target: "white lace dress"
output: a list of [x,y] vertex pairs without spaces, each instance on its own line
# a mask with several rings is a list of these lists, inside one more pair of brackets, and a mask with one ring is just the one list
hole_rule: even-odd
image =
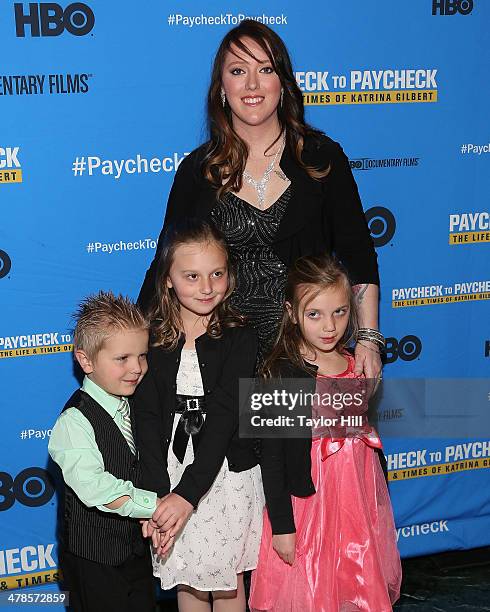
[[[203,591],[232,590],[237,589],[237,574],[256,568],[261,536],[264,499],[259,465],[240,473],[230,472],[226,458],[211,488],[203,498],[176,539],[175,543],[167,557],[163,560],[153,556],[154,575],[160,578],[162,589],[170,589],[179,584],[184,584]],[[204,395],[196,350],[183,350],[177,378],[177,394],[199,396]],[[189,439],[183,464],[178,461],[172,450],[173,436],[181,414],[175,414],[172,439],[168,453],[168,470],[172,489],[178,483],[186,466],[193,462],[194,457],[192,443]]]

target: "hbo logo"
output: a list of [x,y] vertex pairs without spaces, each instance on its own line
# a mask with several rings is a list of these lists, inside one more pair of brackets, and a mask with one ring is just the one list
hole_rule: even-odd
[[11,508],[16,501],[26,506],[33,507],[38,507],[44,505],[52,498],[55,491],[55,487],[49,474],[46,470],[38,467],[29,467],[22,471],[14,478],[7,472],[0,471],[0,496],[2,499],[0,502],[0,511],[5,511]]
[[69,5],[64,10],[59,4],[53,3],[29,3],[28,13],[24,13],[24,7],[22,3],[15,3],[14,8],[15,12],[16,32],[17,37],[25,37],[25,27],[30,25],[31,36],[36,37],[43,36],[59,36],[66,30],[73,35],[78,36],[82,36],[88,34],[93,28],[95,21],[95,16],[91,9],[86,4],[80,3],[73,3]]
[[462,15],[467,15],[472,12],[473,8],[473,0],[433,0],[432,5],[432,15],[452,15],[459,13]]
[[422,342],[416,335],[408,335],[399,340],[392,337],[386,339],[386,344],[384,354],[385,354],[384,363],[393,363],[399,358],[405,361],[411,361],[416,359],[420,354],[422,350]]

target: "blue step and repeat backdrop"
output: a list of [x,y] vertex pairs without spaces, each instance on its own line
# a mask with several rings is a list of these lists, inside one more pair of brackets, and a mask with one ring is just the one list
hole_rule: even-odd
[[183,157],[206,138],[204,103],[214,51],[227,30],[248,15],[270,25],[283,37],[291,52],[298,82],[304,92],[308,121],[341,143],[350,159],[378,253],[381,277],[381,328],[388,339],[385,388],[375,411],[384,440],[401,554],[407,556],[490,545],[490,432],[488,427],[490,343],[489,189],[488,46],[489,1],[485,0],[450,0],[318,2],[147,1],[143,3],[89,0],[85,3],[21,3],[0,1],[0,374],[1,378],[0,549],[0,590],[30,587],[57,592],[58,569],[56,529],[57,496],[46,451],[50,430],[62,406],[77,385],[72,362],[71,314],[82,297],[103,288],[136,296],[153,253],[175,171]]

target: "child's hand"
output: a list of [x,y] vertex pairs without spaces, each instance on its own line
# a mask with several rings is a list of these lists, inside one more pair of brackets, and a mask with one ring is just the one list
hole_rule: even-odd
[[142,529],[143,537],[147,538],[151,538],[153,547],[156,549],[160,546],[160,534],[156,525],[152,523],[151,519],[144,521],[140,521],[142,525]]
[[142,534],[144,538],[152,537],[151,536],[154,529],[151,525],[150,525],[148,520],[140,520],[140,524],[142,525]]
[[171,536],[169,532],[165,532],[161,531],[163,532],[159,532],[159,544],[156,548],[156,552],[159,557],[164,557],[170,550],[174,544],[175,540],[175,536]]
[[274,549],[283,561],[291,566],[293,564],[295,557],[296,536],[295,532],[290,534],[273,535],[272,540],[272,544]]
[[186,521],[194,509],[192,504],[177,494],[172,493],[161,499],[159,504],[152,517],[151,521],[157,525],[160,532],[168,532],[170,538],[175,536],[183,526]]

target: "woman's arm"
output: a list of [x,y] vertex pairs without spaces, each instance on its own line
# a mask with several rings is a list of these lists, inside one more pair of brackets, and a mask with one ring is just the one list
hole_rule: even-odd
[[325,230],[331,235],[333,251],[347,269],[353,285],[379,285],[377,256],[364,213],[357,186],[353,176],[348,159],[340,146],[336,143],[329,142],[323,154],[330,159],[330,172],[324,180],[323,185],[326,210],[325,221],[326,225]]
[[[359,321],[359,327],[375,329],[378,329],[378,311],[379,289],[377,285],[371,284],[362,284],[352,287],[358,303]],[[381,371],[382,366],[379,351],[375,344],[366,340],[362,340],[356,344],[355,353],[355,373],[359,376],[362,372],[368,378],[374,379],[378,377]]]
[[155,292],[155,284],[158,261],[162,247],[165,231],[169,224],[189,215],[191,207],[195,200],[199,185],[196,175],[195,160],[195,152],[193,152],[182,161],[176,173],[168,199],[163,226],[160,233],[154,258],[149,268],[146,273],[137,301],[138,305],[147,313],[149,309]]
[[[334,143],[330,148],[331,170],[324,183],[327,211],[326,221],[330,226],[330,233],[334,252],[347,269],[357,298],[359,310],[359,326],[378,329],[378,318],[379,280],[377,256],[364,213],[357,186],[353,177],[349,162],[340,145]],[[356,374],[364,373],[367,378],[376,378],[381,370],[381,361],[377,346],[368,340],[356,344],[355,354],[356,360]]]

